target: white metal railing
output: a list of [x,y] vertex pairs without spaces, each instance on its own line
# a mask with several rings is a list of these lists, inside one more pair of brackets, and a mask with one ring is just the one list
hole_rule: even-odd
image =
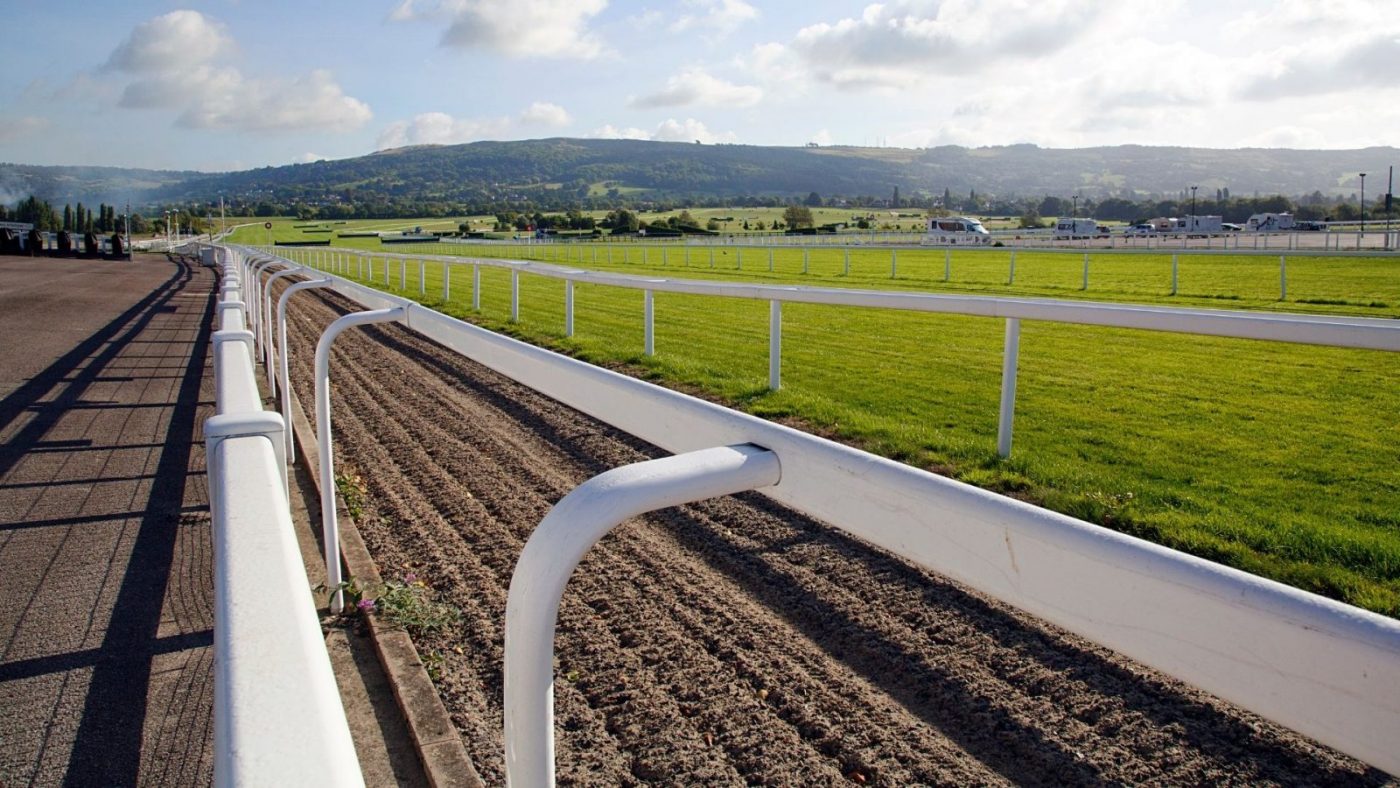
[[[529,345],[335,275],[330,288],[369,309],[404,309],[404,321],[433,341],[591,416],[677,455],[747,445],[777,459],[781,478],[747,477],[743,484],[810,516],[1273,720],[1395,775],[1400,770],[1400,622],[1002,496]],[[1371,321],[1204,312],[995,298],[919,301],[906,294],[855,293],[868,307],[887,295],[900,307],[1025,319],[1039,319],[1396,350],[1400,331]],[[507,687],[516,687],[506,699],[510,751],[520,754],[507,770],[523,784],[553,781],[544,755],[551,716],[545,716],[553,679],[536,652],[531,667],[511,661],[505,665]],[[680,282],[630,282],[617,285],[701,293],[732,286],[731,295],[827,303],[838,294],[814,290]],[[525,550],[542,556],[565,556],[578,549],[577,533],[553,543],[554,526],[531,536],[549,542]],[[506,652],[517,655],[520,643],[509,640],[519,624],[508,619]],[[617,277],[556,269],[559,278]],[[533,581],[521,575],[522,560],[510,588]],[[624,495],[616,511],[631,511]],[[543,614],[537,609],[527,615],[537,623]],[[547,605],[547,593],[531,604]]]
[[242,253],[220,248],[216,253],[223,273],[213,352],[217,414],[204,423],[215,563],[215,702],[214,706],[215,784],[221,786],[288,784],[359,786],[364,784],[305,573],[288,506],[286,427],[281,415],[263,409],[254,369],[254,339],[245,312],[249,271]]
[[[565,335],[573,335],[573,284],[580,282],[652,292],[668,292],[770,301],[769,359],[769,388],[781,387],[781,303],[790,302],[891,309],[1000,318],[1006,320],[997,446],[1000,456],[1009,457],[1013,439],[1015,391],[1018,365],[1020,320],[1036,320],[1203,335],[1400,352],[1400,322],[1387,319],[1201,309],[1046,299],[934,294],[917,292],[831,288],[658,278],[580,269],[537,262],[338,250],[334,252],[290,249],[282,250],[312,266],[348,275],[354,267],[358,278],[373,277],[375,259],[382,259],[385,284],[389,284],[390,260],[399,262],[399,290],[407,289],[406,267],[409,260],[419,263],[419,292],[426,292],[423,262],[429,260],[444,266],[443,297],[449,292],[452,265],[470,265],[474,268],[473,309],[480,309],[480,266],[511,270],[510,318],[514,322],[519,316],[519,274],[524,272],[565,281]],[[644,350],[650,356],[654,351],[654,309],[649,295],[643,306]]]

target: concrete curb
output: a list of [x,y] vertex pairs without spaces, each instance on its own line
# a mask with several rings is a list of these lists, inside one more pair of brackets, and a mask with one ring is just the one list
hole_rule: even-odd
[[[437,788],[479,788],[484,785],[469,756],[407,633],[386,624],[374,616],[366,616],[368,627],[379,658],[411,735],[422,767],[431,785]],[[339,519],[342,558],[348,576],[374,583],[382,582],[381,576],[351,517],[343,514]],[[297,443],[297,459],[319,492],[320,487],[318,446],[315,435],[294,393],[291,397],[292,423]]]

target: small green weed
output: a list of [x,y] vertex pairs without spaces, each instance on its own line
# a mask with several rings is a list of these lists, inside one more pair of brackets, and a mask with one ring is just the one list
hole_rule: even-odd
[[346,513],[355,520],[361,520],[368,497],[368,488],[364,480],[356,473],[347,471],[336,475],[336,487],[346,506]]

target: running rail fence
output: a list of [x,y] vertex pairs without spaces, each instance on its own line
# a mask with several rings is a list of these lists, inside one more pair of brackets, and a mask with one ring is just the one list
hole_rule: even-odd
[[[480,267],[485,266],[511,270],[510,320],[519,317],[519,282],[522,272],[565,281],[564,334],[574,335],[574,284],[582,282],[644,291],[642,316],[645,354],[654,355],[654,292],[682,293],[769,301],[769,388],[781,387],[782,305],[789,302],[892,309],[1002,318],[1006,319],[997,445],[999,456],[1008,457],[1012,448],[1021,320],[1026,319],[1377,350],[1400,351],[1400,320],[1176,308],[1029,298],[1011,298],[778,285],[752,285],[732,282],[673,279],[601,272],[530,261],[382,253],[335,249],[284,248],[258,250],[271,260],[278,252],[317,269],[391,285],[395,279],[401,292],[408,291],[408,265],[416,265],[419,295],[426,295],[426,262],[443,266],[442,297],[446,300],[451,291],[453,267],[472,267],[473,309],[480,309]],[[1011,253],[1012,278],[1016,257]]]
[[213,253],[222,272],[213,343],[216,414],[204,423],[215,558],[215,702],[214,706],[215,778],[216,786],[295,785],[363,786],[363,780],[320,627],[288,507],[287,464],[283,417],[263,409],[255,377],[254,334],[249,328],[247,281],[240,253],[205,247],[204,253]]
[[[339,276],[327,274],[329,289],[508,377],[676,455],[603,473],[563,498],[530,537],[515,570],[508,597],[505,642],[506,766],[512,786],[553,784],[552,654],[555,612],[567,578],[584,552],[618,522],[646,511],[712,496],[750,489],[1245,708],[1386,771],[1400,776],[1400,622],[999,495],[578,361],[495,333]],[[776,309],[784,301],[922,310],[1004,318],[1008,324],[1030,319],[1393,351],[1400,351],[1400,326],[1386,321],[1221,312],[1035,300],[744,285],[649,279],[495,260],[454,260],[458,264],[503,266],[557,278],[641,289],[770,300]],[[257,289],[261,272],[296,264],[269,254],[243,249],[253,264],[247,275]],[[334,268],[349,273],[351,256],[339,255]]]

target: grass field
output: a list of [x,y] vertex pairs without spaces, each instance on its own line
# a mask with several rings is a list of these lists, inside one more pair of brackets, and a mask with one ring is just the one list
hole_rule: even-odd
[[[767,307],[762,302],[656,294],[656,357],[642,356],[642,293],[589,285],[576,287],[576,336],[563,337],[563,282],[523,276],[520,322],[509,322],[509,273],[482,268],[482,310],[472,311],[470,266],[454,268],[451,303],[441,302],[442,267],[428,264],[422,301],[450,313],[598,363],[623,366],[643,376],[722,399],[757,415],[794,421],[875,452],[1393,616],[1400,612],[1400,451],[1393,417],[1400,407],[1400,358],[1393,354],[1031,322],[1023,324],[1014,452],[1010,460],[996,458],[995,436],[1003,323],[999,320],[794,304],[784,307],[783,390],[766,391]],[[801,251],[779,250],[769,274],[766,251],[746,250],[741,273],[732,247],[709,268],[708,249],[692,250],[690,266],[660,247],[615,252],[613,264],[576,256],[568,262],[579,267],[810,284],[997,293],[1390,316],[1400,308],[1400,280],[1383,259],[1289,258],[1290,302],[1278,302],[1277,258],[1182,257],[1179,296],[1170,298],[1170,256],[1107,256],[1093,262],[1090,292],[1081,294],[1082,255],[1018,253],[1016,286],[1006,286],[1008,250],[954,251],[952,281],[943,284],[943,250],[909,255],[891,281],[888,250],[859,250],[846,277],[840,250],[812,252],[804,276]],[[456,246],[456,254],[519,253],[508,246]],[[417,266],[409,264],[405,295],[418,297]],[[388,289],[399,293],[397,265]],[[558,254],[560,246],[530,250]],[[382,260],[374,270],[382,288]]]

